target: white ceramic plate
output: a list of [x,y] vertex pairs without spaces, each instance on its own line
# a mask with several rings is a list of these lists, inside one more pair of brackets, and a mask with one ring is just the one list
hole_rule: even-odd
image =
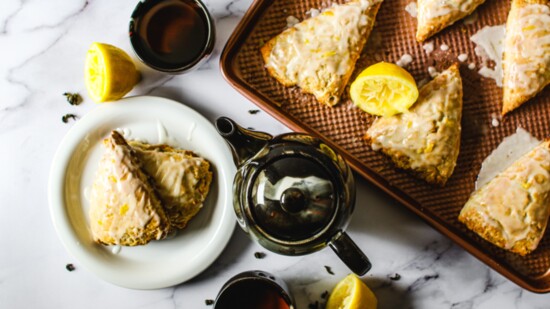
[[[141,289],[153,289],[171,286],[189,280],[207,268],[220,254],[228,242],[235,226],[235,217],[232,208],[232,183],[235,169],[229,149],[212,124],[198,113],[180,103],[157,97],[133,97],[110,104],[101,104],[75,124],[62,141],[55,156],[51,169],[49,183],[49,200],[52,219],[58,234],[65,246],[83,266],[107,281],[123,287]],[[144,140],[150,143],[165,143],[181,148],[191,150],[209,160],[212,164],[214,174],[211,189],[203,208],[185,229],[172,238],[154,242],[138,247],[124,247],[116,254],[116,248],[97,244],[92,239],[88,221],[89,203],[86,198],[103,150],[100,142],[114,129],[119,129],[127,138]]]

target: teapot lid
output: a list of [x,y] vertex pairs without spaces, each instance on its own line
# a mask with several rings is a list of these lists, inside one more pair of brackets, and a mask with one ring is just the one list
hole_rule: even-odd
[[266,162],[250,180],[248,188],[249,195],[249,211],[256,225],[268,235],[277,239],[285,241],[297,241],[307,239],[319,233],[330,224],[334,216],[337,205],[339,184],[333,182],[336,180],[332,173],[325,165],[311,157],[296,154],[280,156]]

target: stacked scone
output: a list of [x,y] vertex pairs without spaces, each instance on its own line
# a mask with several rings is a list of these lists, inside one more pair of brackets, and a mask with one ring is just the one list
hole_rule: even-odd
[[116,245],[133,246],[146,244],[153,240],[160,240],[175,230],[184,228],[187,224],[200,210],[209,191],[212,175],[209,162],[190,151],[175,149],[166,145],[152,145],[136,142],[127,143],[123,136],[116,131],[112,131],[109,137],[104,140],[105,151],[100,161],[93,185],[90,200],[90,225],[93,238],[96,242],[107,245]]

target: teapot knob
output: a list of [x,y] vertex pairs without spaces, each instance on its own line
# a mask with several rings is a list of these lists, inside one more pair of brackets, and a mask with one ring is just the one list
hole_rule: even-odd
[[301,211],[306,208],[307,199],[306,194],[301,190],[297,188],[292,188],[292,187],[285,190],[281,196],[280,199],[281,206],[283,210],[289,213],[296,213]]

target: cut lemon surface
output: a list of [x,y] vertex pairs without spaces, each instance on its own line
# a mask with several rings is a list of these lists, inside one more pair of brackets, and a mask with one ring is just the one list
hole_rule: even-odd
[[350,274],[338,283],[333,290],[327,302],[326,309],[375,309],[377,306],[377,300],[373,292],[369,289],[367,285],[360,280],[356,275]]
[[87,89],[92,99],[97,102],[113,101],[121,98],[125,95],[136,85],[140,78],[140,76],[131,58],[123,50],[108,44],[94,42],[87,52],[85,64],[85,80]]
[[370,66],[360,73],[360,74],[352,83],[350,89],[351,98],[355,105],[369,114],[381,116],[389,116],[407,111],[417,100],[419,93],[414,78],[404,69],[392,63],[382,62]]

